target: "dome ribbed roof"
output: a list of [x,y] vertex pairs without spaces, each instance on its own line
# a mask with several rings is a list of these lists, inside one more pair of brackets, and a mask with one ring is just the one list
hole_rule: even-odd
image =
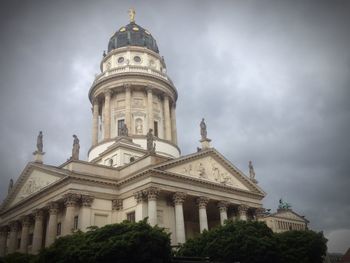
[[152,36],[150,32],[133,22],[132,22],[127,25],[121,28],[110,38],[108,46],[108,52],[121,47],[130,46],[136,46],[145,47],[157,53],[159,53],[158,47],[156,41]]

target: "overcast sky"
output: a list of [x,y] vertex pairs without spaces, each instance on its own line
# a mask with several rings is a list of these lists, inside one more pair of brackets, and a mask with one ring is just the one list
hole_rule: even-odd
[[183,154],[193,153],[199,145],[199,122],[204,116],[208,127],[208,137],[212,139],[212,145],[242,171],[248,173],[248,161],[252,159],[259,184],[268,194],[264,200],[264,207],[275,210],[281,197],[292,204],[293,210],[309,219],[311,228],[318,231],[323,230],[329,240],[328,245],[331,252],[344,252],[350,245],[350,44],[350,1],[273,1],[265,0],[247,1],[67,1],[11,1],[0,3],[0,132],[0,173],[1,177],[0,200],[5,198],[10,178],[17,179],[27,162],[32,160],[38,131],[42,130],[44,134],[45,163],[57,165],[62,163],[71,155],[72,133],[80,137],[82,158],[87,160],[87,151],[91,145],[91,107],[87,94],[96,73],[99,73],[99,64],[112,34],[128,22],[127,10],[132,6],[136,8],[136,23],[149,30],[157,41],[161,53],[165,58],[169,74],[178,90],[177,117],[179,144]]

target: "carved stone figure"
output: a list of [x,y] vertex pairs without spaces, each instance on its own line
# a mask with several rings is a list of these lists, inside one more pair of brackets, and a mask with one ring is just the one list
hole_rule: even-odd
[[207,128],[203,117],[202,120],[200,124],[200,132],[202,140],[208,139],[207,138]]
[[124,123],[120,131],[120,136],[128,136],[128,129],[126,124]]
[[10,179],[9,185],[8,188],[8,192],[9,194],[12,190],[13,186],[14,182],[13,184],[13,179]]
[[39,153],[43,153],[43,136],[42,131],[40,131],[37,137],[37,143],[36,147],[37,145],[37,150]]
[[79,154],[80,146],[78,137],[75,135],[73,135],[74,140],[73,141],[72,156],[71,158],[74,160],[79,160]]
[[134,8],[130,8],[128,11],[130,22],[135,22],[135,15],[136,13]]
[[253,179],[254,181],[255,177],[255,173],[254,168],[252,164],[252,161],[249,161],[249,171],[250,179]]
[[200,163],[198,167],[199,176],[202,178],[207,178],[205,171],[205,169],[202,163]]
[[152,132],[154,131],[151,129],[149,129],[149,131],[146,136],[147,140],[147,151],[150,152],[154,152],[155,150],[154,137]]
[[279,200],[279,207],[277,208],[282,209],[290,209],[291,207],[292,206],[288,203],[286,201],[285,203],[281,197]]

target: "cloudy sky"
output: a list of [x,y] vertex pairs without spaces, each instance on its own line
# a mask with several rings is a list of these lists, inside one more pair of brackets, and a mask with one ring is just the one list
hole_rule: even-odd
[[111,35],[128,21],[127,9],[132,6],[136,9],[136,22],[149,30],[156,39],[161,53],[165,58],[169,74],[178,89],[177,117],[179,144],[183,154],[194,152],[199,144],[199,122],[204,116],[208,127],[208,137],[212,139],[212,145],[240,169],[247,173],[249,160],[253,161],[259,185],[268,193],[263,206],[275,210],[281,197],[292,204],[294,210],[308,218],[312,229],[324,232],[329,239],[328,247],[331,252],[344,252],[350,245],[350,102],[350,1],[283,1],[279,0],[211,1],[26,1],[14,0],[0,3],[0,155],[1,178],[0,199],[5,199],[9,178],[16,179],[28,161],[32,160],[38,131],[42,130],[44,134],[45,163],[57,165],[64,162],[70,155],[73,133],[79,136],[84,160],[91,141],[91,108],[87,95]]

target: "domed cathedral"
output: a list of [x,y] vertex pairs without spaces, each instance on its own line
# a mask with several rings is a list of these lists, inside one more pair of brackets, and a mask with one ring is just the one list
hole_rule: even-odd
[[[44,162],[44,144],[43,133],[39,132],[33,161],[28,163],[16,181],[11,180],[8,189],[8,194],[0,208],[0,257],[16,251],[35,254],[43,247],[49,246],[59,237],[67,235],[79,229],[85,232],[89,226],[103,226],[107,224],[118,223],[124,220],[137,221],[147,218],[150,225],[158,225],[165,228],[171,235],[171,241],[174,246],[181,243],[203,231],[224,223],[226,219],[257,220],[265,214],[261,204],[265,193],[258,185],[252,163],[249,161],[249,175],[246,175],[229,161],[213,147],[207,133],[207,126],[204,119],[200,122],[199,131],[200,147],[192,154],[180,156],[180,150],[177,145],[176,112],[177,91],[167,74],[164,59],[160,56],[156,41],[149,31],[135,23],[135,10],[129,10],[130,23],[120,28],[109,40],[107,53],[104,53],[101,63],[101,73],[97,75],[89,91],[89,98],[92,105],[92,145],[88,153],[88,162],[79,158],[80,143],[77,135],[73,135],[73,144],[71,157],[64,163],[56,167]],[[46,152],[51,151],[48,145]]]
[[[155,152],[164,157],[176,158],[180,156],[180,151],[177,145],[176,119],[175,114],[176,108],[177,92],[171,80],[166,73],[166,67],[164,59],[160,56],[156,41],[148,30],[136,24],[132,12],[130,23],[120,28],[109,40],[108,49],[101,62],[101,73],[96,78],[89,92],[89,98],[93,106],[92,146],[89,152],[89,161],[101,164],[108,164],[114,167],[123,165],[144,155],[147,149],[147,133],[151,131],[155,138]],[[123,129],[128,130],[128,137],[133,140],[129,148],[117,149],[110,149],[124,136]]]

